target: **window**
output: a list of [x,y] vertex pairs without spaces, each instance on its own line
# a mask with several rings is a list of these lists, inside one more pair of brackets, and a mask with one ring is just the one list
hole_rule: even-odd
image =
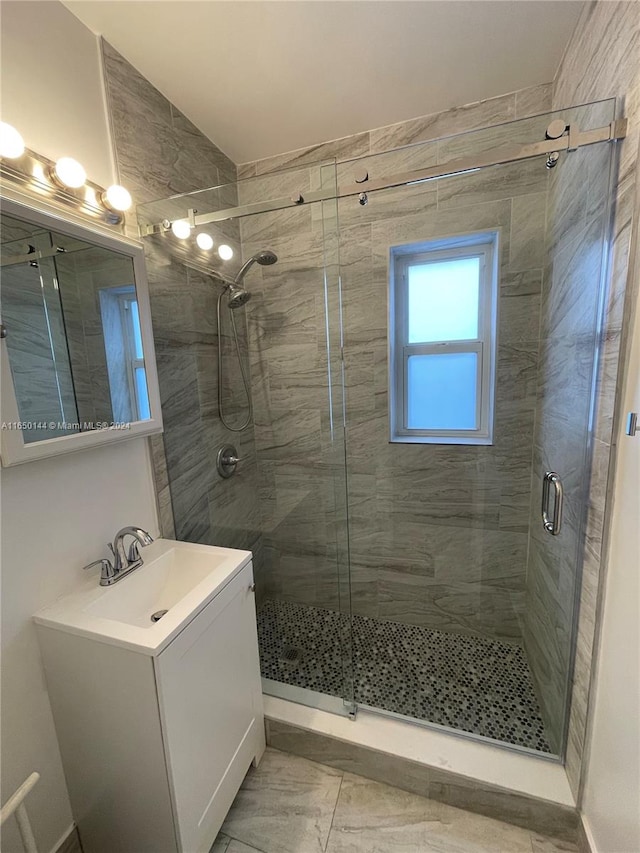
[[150,418],[150,408],[143,354],[142,338],[138,305],[134,285],[125,285],[100,289],[99,293],[105,349],[111,394],[113,420],[123,423]]
[[445,239],[434,242],[392,247],[390,263],[390,413],[391,441],[466,444],[492,444],[496,341],[498,234],[493,232]]
[[143,353],[142,337],[138,305],[135,295],[131,297],[122,294],[120,301],[121,312],[126,348],[130,382],[136,403],[137,418],[141,420],[150,418],[150,410]]

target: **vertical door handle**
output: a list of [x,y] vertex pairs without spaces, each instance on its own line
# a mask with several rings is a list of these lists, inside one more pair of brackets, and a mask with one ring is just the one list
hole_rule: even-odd
[[[544,529],[552,535],[556,535],[560,532],[562,520],[563,489],[560,477],[556,472],[551,471],[545,473],[543,480],[542,499],[542,519]],[[555,491],[555,497],[553,511],[553,515],[550,517],[549,505],[552,485]]]
[[640,432],[640,426],[638,422],[638,413],[634,412],[629,412],[627,418],[626,426],[625,431],[627,435],[633,437],[636,433]]

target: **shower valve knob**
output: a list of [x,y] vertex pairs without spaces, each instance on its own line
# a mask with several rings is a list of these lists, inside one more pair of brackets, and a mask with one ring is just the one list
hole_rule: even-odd
[[236,447],[232,445],[224,445],[217,451],[216,464],[217,470],[220,476],[226,479],[232,476],[235,472],[237,464],[243,460],[243,457],[238,457]]
[[291,196],[291,201],[295,204],[303,204],[304,202],[304,197],[299,193],[298,193]]

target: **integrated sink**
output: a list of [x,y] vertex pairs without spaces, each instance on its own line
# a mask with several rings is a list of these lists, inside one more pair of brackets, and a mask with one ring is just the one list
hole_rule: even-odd
[[[78,589],[35,614],[34,619],[39,623],[153,655],[158,654],[182,629],[251,559],[251,552],[159,539],[140,551],[145,563],[114,586],[100,587],[96,576],[85,582]],[[161,613],[161,618],[151,618]]]
[[141,555],[145,561],[143,566],[124,579],[85,609],[91,615],[146,628],[152,627],[151,615],[160,610],[169,610],[186,596],[209,576],[217,561],[208,551],[204,553],[187,548],[171,547],[152,561],[147,558],[150,546],[141,550]]

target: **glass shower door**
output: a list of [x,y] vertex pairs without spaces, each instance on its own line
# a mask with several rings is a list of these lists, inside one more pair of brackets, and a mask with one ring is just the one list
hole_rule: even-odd
[[[468,158],[468,172],[366,193],[366,205],[354,195],[339,200],[347,412],[347,464],[356,703],[422,723],[549,754],[562,754],[567,697],[575,638],[575,612],[582,550],[594,373],[607,232],[611,144],[603,143],[561,153],[555,168],[546,168],[546,155],[518,162],[473,167],[473,159],[541,140],[554,117],[585,130],[610,124],[614,104],[607,102],[429,142],[339,165],[339,184],[349,184],[366,171],[373,182],[401,173]],[[434,331],[434,320],[448,303],[442,287],[465,289],[452,268],[429,291],[426,271],[450,258],[483,258],[492,242],[497,280],[492,332],[490,299],[482,304],[483,275],[465,291],[479,313],[469,329],[460,331],[463,305],[453,307],[456,321]],[[556,536],[544,530],[540,511],[545,473],[556,471],[564,483],[564,517]],[[473,356],[478,383],[465,373],[463,386],[435,372],[428,359],[444,359],[446,351]],[[408,297],[408,311],[427,311],[421,323],[400,312],[394,294],[410,261],[419,272],[420,298]],[[462,423],[442,423],[441,401],[456,394],[466,403],[472,387],[477,397]],[[414,392],[419,397],[420,424],[405,421],[397,400]],[[469,438],[481,417],[480,396],[492,409],[493,428]],[[411,358],[423,359],[420,376],[410,374]],[[493,373],[493,382],[481,383],[481,363]],[[394,373],[394,345],[403,347]],[[410,429],[424,425],[422,438]]]

